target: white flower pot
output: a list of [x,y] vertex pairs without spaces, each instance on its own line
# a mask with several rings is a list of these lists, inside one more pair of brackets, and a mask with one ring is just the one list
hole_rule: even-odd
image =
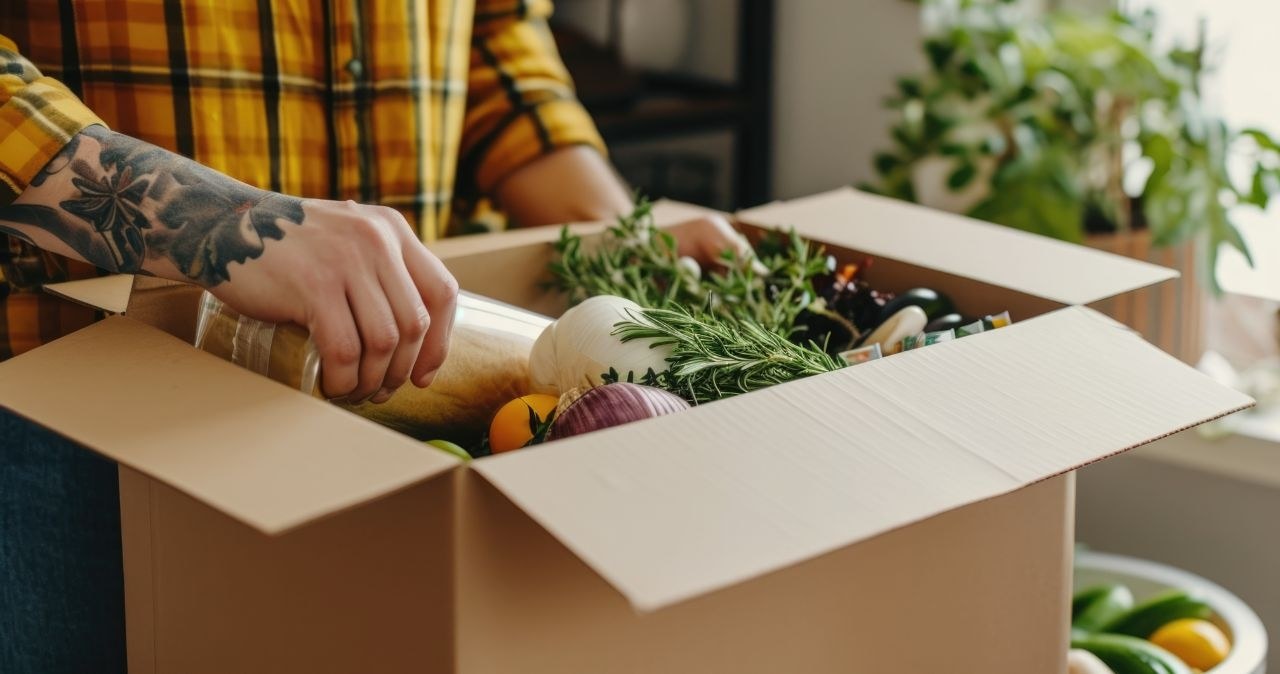
[[1172,587],[1184,589],[1204,599],[1215,612],[1214,620],[1226,631],[1232,642],[1232,649],[1226,660],[1207,674],[1266,674],[1267,634],[1259,618],[1243,601],[1220,586],[1194,574],[1161,564],[1124,556],[1085,551],[1080,551],[1076,554],[1074,585],[1077,590],[1105,583],[1119,583],[1129,586],[1138,602]]

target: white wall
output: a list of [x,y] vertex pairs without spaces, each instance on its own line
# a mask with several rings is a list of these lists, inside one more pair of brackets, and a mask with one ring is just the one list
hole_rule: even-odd
[[883,99],[893,92],[896,77],[923,69],[918,5],[902,0],[788,0],[776,3],[774,127],[774,198],[786,199],[874,178],[871,160],[874,153],[886,147],[891,116],[883,109]]

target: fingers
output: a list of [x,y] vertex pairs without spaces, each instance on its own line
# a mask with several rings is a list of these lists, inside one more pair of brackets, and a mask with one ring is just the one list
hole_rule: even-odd
[[740,260],[746,260],[754,257],[754,251],[746,237],[732,227],[728,221],[721,217],[707,217],[706,221],[710,223],[709,234],[703,240],[705,252],[714,259],[721,259],[722,254],[726,251],[731,251]]
[[322,394],[329,399],[345,397],[356,388],[358,381],[358,372],[362,350],[360,337],[349,305],[345,297],[339,295],[337,301],[326,303],[323,309],[312,316],[308,325],[322,361]]
[[302,300],[292,304],[281,296],[259,293],[261,309],[257,313],[273,317],[287,316],[300,305],[306,308],[305,318],[321,355],[323,378],[320,389],[328,399],[384,402],[410,378],[420,387],[429,384],[446,357],[456,306],[457,283],[441,262],[428,252],[399,213],[387,208],[323,202],[316,207],[328,218],[327,227],[312,229],[316,233],[292,275],[291,285],[297,290],[291,296]]
[[428,386],[443,363],[448,351],[450,335],[455,315],[458,286],[456,281],[440,260],[428,251],[415,237],[403,245],[404,261],[410,277],[431,317],[430,324],[422,343],[412,373],[412,382],[419,387]]
[[432,318],[409,273],[403,264],[385,266],[379,273],[379,280],[391,308],[398,330],[399,340],[391,359],[380,390],[370,400],[375,403],[384,402],[407,381],[414,366],[418,359],[424,339],[432,322]]
[[727,251],[732,254],[736,260],[743,262],[751,261],[753,268],[759,273],[767,272],[755,257],[753,248],[745,236],[733,228],[725,218],[713,214],[675,225],[670,230],[678,238],[680,254],[693,257],[703,264],[712,263],[722,264],[726,261],[724,255]]
[[347,298],[355,320],[362,348],[359,365],[357,386],[347,395],[348,400],[354,402],[368,399],[381,391],[394,355],[400,343],[400,330],[390,303],[375,274],[368,273],[353,276],[347,289]]

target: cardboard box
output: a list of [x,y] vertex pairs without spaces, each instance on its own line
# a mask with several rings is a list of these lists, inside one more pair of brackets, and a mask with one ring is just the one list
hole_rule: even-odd
[[[1073,468],[1250,405],[1250,399],[1213,382],[1083,305],[1172,275],[1154,266],[847,190],[740,212],[744,228],[792,226],[844,258],[876,257],[869,280],[893,291],[923,284],[947,291],[966,314],[1012,311],[1015,325],[647,421],[461,465],[449,456],[193,349],[164,331],[190,335],[193,291],[155,282],[138,284],[125,317],[114,317],[0,366],[0,404],[119,462],[131,673],[321,672],[840,672],[1053,674],[1065,670],[1073,531]],[[561,306],[538,287],[556,230],[545,229],[441,242],[434,247],[466,289],[547,314]],[[666,202],[658,217],[670,222],[700,211]]]

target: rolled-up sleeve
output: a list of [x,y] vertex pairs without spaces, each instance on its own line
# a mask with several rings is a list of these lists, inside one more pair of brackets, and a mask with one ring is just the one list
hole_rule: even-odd
[[42,75],[36,67],[19,53],[13,41],[0,34],[0,206],[8,205],[24,191],[34,177],[75,135],[88,126],[104,123],[59,81]]
[[575,96],[571,80],[558,54],[546,22],[552,10],[549,0],[478,0],[471,48],[467,103],[461,147],[462,169],[473,174],[460,176],[464,184],[473,185],[480,194],[488,194],[505,177],[528,162],[558,148],[573,145],[589,145],[604,153],[605,147],[592,119]]

